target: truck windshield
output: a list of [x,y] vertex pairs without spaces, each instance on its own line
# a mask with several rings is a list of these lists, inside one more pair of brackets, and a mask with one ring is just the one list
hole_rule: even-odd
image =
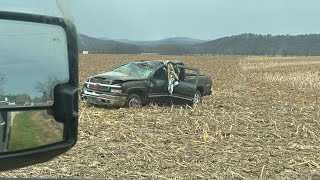
[[134,77],[146,79],[150,75],[153,70],[152,66],[146,63],[130,63],[119,67],[113,70],[115,72],[119,72],[130,76],[134,76]]

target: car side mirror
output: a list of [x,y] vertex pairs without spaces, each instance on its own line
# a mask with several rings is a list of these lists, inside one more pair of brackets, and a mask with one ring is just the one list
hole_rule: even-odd
[[1,42],[0,47],[0,171],[7,170],[44,162],[53,158],[65,152],[75,145],[77,138],[78,116],[78,57],[77,34],[75,27],[71,22],[61,18],[30,14],[7,12],[0,11],[0,38]]

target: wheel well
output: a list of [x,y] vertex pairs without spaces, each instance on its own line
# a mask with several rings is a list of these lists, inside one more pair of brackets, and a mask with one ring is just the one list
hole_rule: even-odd
[[139,96],[143,102],[145,102],[145,98],[144,91],[142,90],[131,90],[128,94],[129,97],[131,94],[135,94],[139,95]]

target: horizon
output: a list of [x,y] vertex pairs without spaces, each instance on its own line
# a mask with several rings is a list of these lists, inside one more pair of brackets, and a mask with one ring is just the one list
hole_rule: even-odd
[[206,40],[202,39],[198,39],[193,37],[186,37],[180,36],[170,37],[166,37],[162,39],[158,39],[144,40],[137,40],[125,38],[120,38],[114,39],[107,37],[97,37],[90,35],[79,32],[78,33],[79,35],[83,35],[98,39],[105,40],[115,40],[113,41],[121,40],[125,40],[135,42],[140,42],[155,41],[159,41],[167,39],[178,38],[186,38],[198,40],[205,41],[212,41],[223,38],[229,37],[242,35],[247,34],[252,34],[265,36],[269,35],[274,36],[287,36],[285,35],[294,36],[311,35],[320,35],[320,33],[314,33],[296,34],[263,34],[249,33],[245,33],[230,35],[225,36],[216,38],[217,39],[210,39]]

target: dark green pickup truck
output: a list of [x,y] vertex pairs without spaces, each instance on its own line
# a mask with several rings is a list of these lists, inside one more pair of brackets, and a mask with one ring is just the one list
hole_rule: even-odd
[[87,103],[98,105],[105,105],[110,107],[115,106],[127,106],[127,107],[144,105],[151,102],[185,102],[191,105],[201,102],[201,96],[211,95],[212,78],[209,76],[200,75],[199,69],[186,66],[181,61],[137,61],[120,66],[112,71],[92,76],[86,81],[80,91],[80,99],[89,102]]

